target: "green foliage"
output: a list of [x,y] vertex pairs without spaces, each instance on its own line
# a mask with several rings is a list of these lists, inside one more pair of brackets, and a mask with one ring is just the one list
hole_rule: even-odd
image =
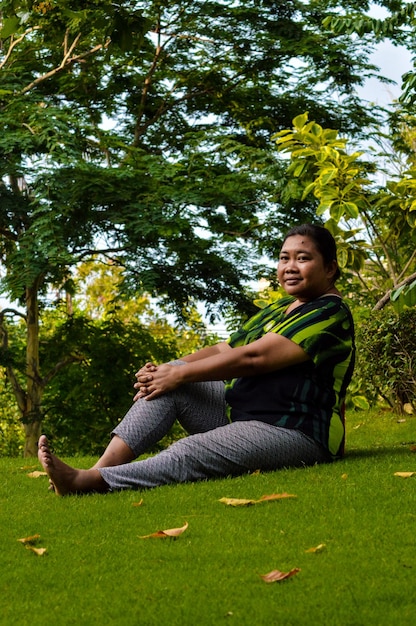
[[[104,0],[89,4],[48,1],[36,3],[1,2],[3,48],[0,57],[0,177],[0,198],[10,204],[3,225],[6,235],[3,259],[9,269],[4,287],[17,299],[27,284],[42,276],[39,288],[64,282],[68,267],[96,247],[97,236],[104,233],[113,255],[129,269],[136,288],[163,295],[180,310],[189,295],[215,304],[228,299],[244,306],[242,283],[252,272],[247,245],[243,256],[232,242],[270,248],[269,240],[279,235],[283,223],[269,202],[282,202],[275,192],[279,169],[270,139],[271,132],[288,125],[294,112],[308,108],[317,120],[357,133],[371,116],[350,92],[371,70],[361,43],[342,36],[335,46],[320,22],[335,7],[297,2],[227,3],[211,1],[183,2],[124,2],[117,4]],[[341,105],[336,94],[345,95]]]
[[[308,121],[308,113],[296,117],[293,121],[293,128],[281,131],[275,137],[280,151],[290,154],[290,162],[286,171],[297,187],[296,194],[301,190],[303,199],[312,194],[315,200],[316,211],[319,216],[330,216],[326,224],[338,243],[340,267],[353,279],[351,286],[374,299],[374,304],[387,302],[392,287],[396,289],[407,286],[414,283],[413,269],[415,261],[413,240],[416,232],[415,169],[405,171],[398,181],[393,176],[382,186],[374,175],[377,170],[377,162],[364,161],[362,152],[347,153],[347,140],[339,137],[337,131],[323,128],[314,121]],[[387,291],[387,300],[382,298]]]
[[414,355],[416,354],[416,308],[404,309],[398,316],[393,310],[356,312],[357,346],[357,361],[352,388],[356,390],[357,394],[363,395],[372,406],[377,406],[379,402],[386,403],[397,411],[401,412],[405,410],[416,412],[416,371]]
[[59,327],[45,346],[42,360],[45,364],[58,362],[74,347],[82,356],[82,360],[70,365],[53,378],[45,391],[43,399],[44,417],[44,430],[59,442],[58,449],[73,453],[97,453],[102,450],[109,437],[111,430],[123,416],[132,403],[134,374],[141,365],[148,361],[163,362],[175,355],[174,339],[157,340],[138,322],[126,324],[113,317],[93,323],[84,318],[76,316]]
[[[409,252],[414,232],[414,172],[380,190],[373,187],[371,164],[364,164],[356,151],[349,155],[337,132],[362,137],[369,122],[378,119],[379,110],[369,110],[355,95],[354,89],[377,71],[368,61],[374,34],[364,27],[359,38],[351,37],[336,20],[357,18],[369,10],[367,0],[316,2],[282,2],[156,1],[90,2],[45,0],[41,2],[0,1],[0,259],[4,268],[1,287],[12,300],[26,306],[27,336],[26,355],[9,347],[3,353],[24,414],[42,416],[41,395],[65,362],[80,358],[84,330],[78,327],[80,346],[73,337],[69,354],[39,349],[38,317],[47,307],[51,290],[74,292],[73,268],[100,251],[125,271],[122,284],[123,298],[158,297],[168,311],[190,317],[196,300],[206,301],[213,315],[224,305],[247,317],[252,307],[252,296],[245,285],[266,272],[256,260],[259,255],[276,256],[282,232],[291,224],[331,214],[327,227],[337,236],[341,265],[359,299],[371,301],[391,289],[400,304],[412,289],[401,272],[410,268]],[[385,0],[396,22],[384,32],[396,34],[414,18],[411,11]],[[292,164],[285,175],[285,163],[270,140],[272,133],[289,127],[295,115],[295,131],[282,131],[282,147],[292,150]],[[355,225],[343,228],[341,220],[354,221],[365,216],[365,237]],[[383,32],[373,23],[376,39]],[[61,359],[53,365],[48,355]],[[305,109],[315,122],[307,122]]]
[[[24,435],[23,430],[19,421],[19,415],[11,389],[4,374],[0,373],[0,396],[1,400],[0,405],[0,457],[8,456],[11,457],[22,455],[24,443]],[[1,355],[2,360],[5,355]]]
[[393,291],[391,295],[391,300],[396,311],[399,313],[408,308],[416,307],[416,280],[409,284],[405,284],[396,290]]
[[214,315],[225,303],[246,316],[252,305],[247,283],[263,273],[256,259],[263,254],[277,255],[276,243],[290,220],[311,217],[309,204],[289,200],[287,213],[283,208],[282,164],[270,139],[272,133],[288,126],[293,115],[308,109],[317,121],[360,135],[365,124],[376,117],[354,96],[354,87],[375,70],[366,60],[370,51],[361,41],[342,36],[337,40],[321,25],[324,18],[345,3],[264,2],[180,1],[102,1],[44,0],[40,2],[0,0],[0,260],[4,269],[0,287],[9,298],[27,309],[26,379],[11,367],[7,370],[26,424],[32,455],[42,413],[42,394],[64,362],[78,357],[76,352],[49,366],[50,377],[39,359],[39,314],[47,307],[51,290],[73,292],[72,273],[75,267],[100,251],[125,270],[123,289],[126,297],[154,296],[178,316],[189,312],[197,299],[206,302]]

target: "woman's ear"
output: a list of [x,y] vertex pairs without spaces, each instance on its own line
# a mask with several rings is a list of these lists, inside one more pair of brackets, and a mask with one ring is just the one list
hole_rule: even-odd
[[336,260],[335,259],[330,262],[329,262],[327,266],[327,270],[328,278],[333,279],[334,279],[338,269],[338,264]]

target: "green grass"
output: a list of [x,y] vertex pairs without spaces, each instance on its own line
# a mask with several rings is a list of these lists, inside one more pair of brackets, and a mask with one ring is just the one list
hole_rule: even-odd
[[[415,417],[400,423],[392,414],[351,414],[348,420],[348,456],[337,464],[195,484],[162,487],[145,493],[132,492],[59,498],[47,490],[46,478],[29,479],[26,460],[0,458],[0,518],[1,540],[0,563],[0,624],[22,626],[111,624],[128,625],[206,626],[218,624],[308,626],[396,626],[412,624],[416,614],[415,580],[416,476],[404,480],[393,475],[397,471],[416,471],[416,453],[411,450],[416,441]],[[296,494],[295,498],[236,509],[218,502],[221,497],[254,498],[281,491]],[[157,530],[182,526],[187,521],[190,528],[176,540],[138,538]],[[265,584],[258,575],[277,569],[285,572],[295,567],[302,569],[296,576],[279,583]],[[38,547],[47,547],[45,556],[37,556],[16,540],[39,533]],[[306,549],[325,543],[323,552],[307,554]],[[91,460],[84,458],[70,461],[87,468]],[[132,506],[143,497],[143,506]]]

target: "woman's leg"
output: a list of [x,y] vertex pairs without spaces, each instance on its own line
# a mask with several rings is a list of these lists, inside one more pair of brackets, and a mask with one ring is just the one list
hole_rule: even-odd
[[239,475],[257,470],[271,471],[287,467],[305,466],[329,461],[329,455],[322,447],[301,432],[277,427],[258,421],[235,422],[208,432],[186,437],[173,444],[169,448],[150,458],[114,468],[103,468],[99,470],[106,483],[113,489],[144,489],[171,483],[177,483]]
[[128,463],[142,454],[168,433],[177,418],[188,434],[206,431],[228,423],[224,395],[224,386],[222,382],[214,381],[186,385],[181,388],[150,401],[142,399],[135,402],[121,422],[115,428],[112,433],[112,438],[103,454],[93,468],[108,467]]
[[326,462],[330,460],[327,452],[318,444],[300,432],[276,427],[257,421],[231,423],[207,432],[189,436],[173,444],[167,449],[154,456],[144,460],[113,467],[85,470],[77,470],[63,463],[50,452],[46,438],[42,436],[39,442],[39,459],[55,486],[56,492],[60,495],[122,489],[146,489],[166,484],[187,482],[238,475],[257,470],[271,471],[286,467],[297,467]]
[[[91,469],[96,470],[103,467],[111,467],[129,463],[166,435],[177,418],[188,433],[203,432],[228,423],[224,395],[224,386],[222,382],[214,381],[185,385],[179,389],[150,401],[142,399],[135,402],[121,422],[113,431],[113,436],[102,456]],[[65,479],[74,478],[68,470],[73,469],[64,464],[51,453],[46,438],[42,437],[39,441],[39,458],[50,477],[51,489],[56,489],[56,480],[50,474],[62,474]],[[88,475],[83,475],[83,489],[77,482],[76,491],[100,490],[101,475],[98,476],[99,480],[90,485],[85,484]],[[66,492],[66,488],[62,484],[58,491],[60,493]]]
[[136,458],[131,448],[118,436],[114,435],[107,446],[104,452],[97,462],[91,468],[96,469],[102,467],[109,467],[118,465],[128,463]]
[[43,434],[38,441],[38,458],[48,476],[53,489],[57,495],[62,495],[93,492],[103,493],[110,490],[109,486],[102,477],[100,473],[97,469],[81,470],[73,468],[63,462],[51,453],[47,439]]

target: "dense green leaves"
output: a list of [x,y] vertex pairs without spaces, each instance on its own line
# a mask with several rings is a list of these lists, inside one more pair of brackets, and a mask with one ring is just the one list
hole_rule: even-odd
[[372,312],[357,314],[357,361],[355,377],[356,390],[362,393],[371,404],[375,405],[381,399],[397,411],[403,411],[404,405],[416,406],[416,393],[414,356],[416,348],[416,307],[402,311],[398,316],[393,310]]

